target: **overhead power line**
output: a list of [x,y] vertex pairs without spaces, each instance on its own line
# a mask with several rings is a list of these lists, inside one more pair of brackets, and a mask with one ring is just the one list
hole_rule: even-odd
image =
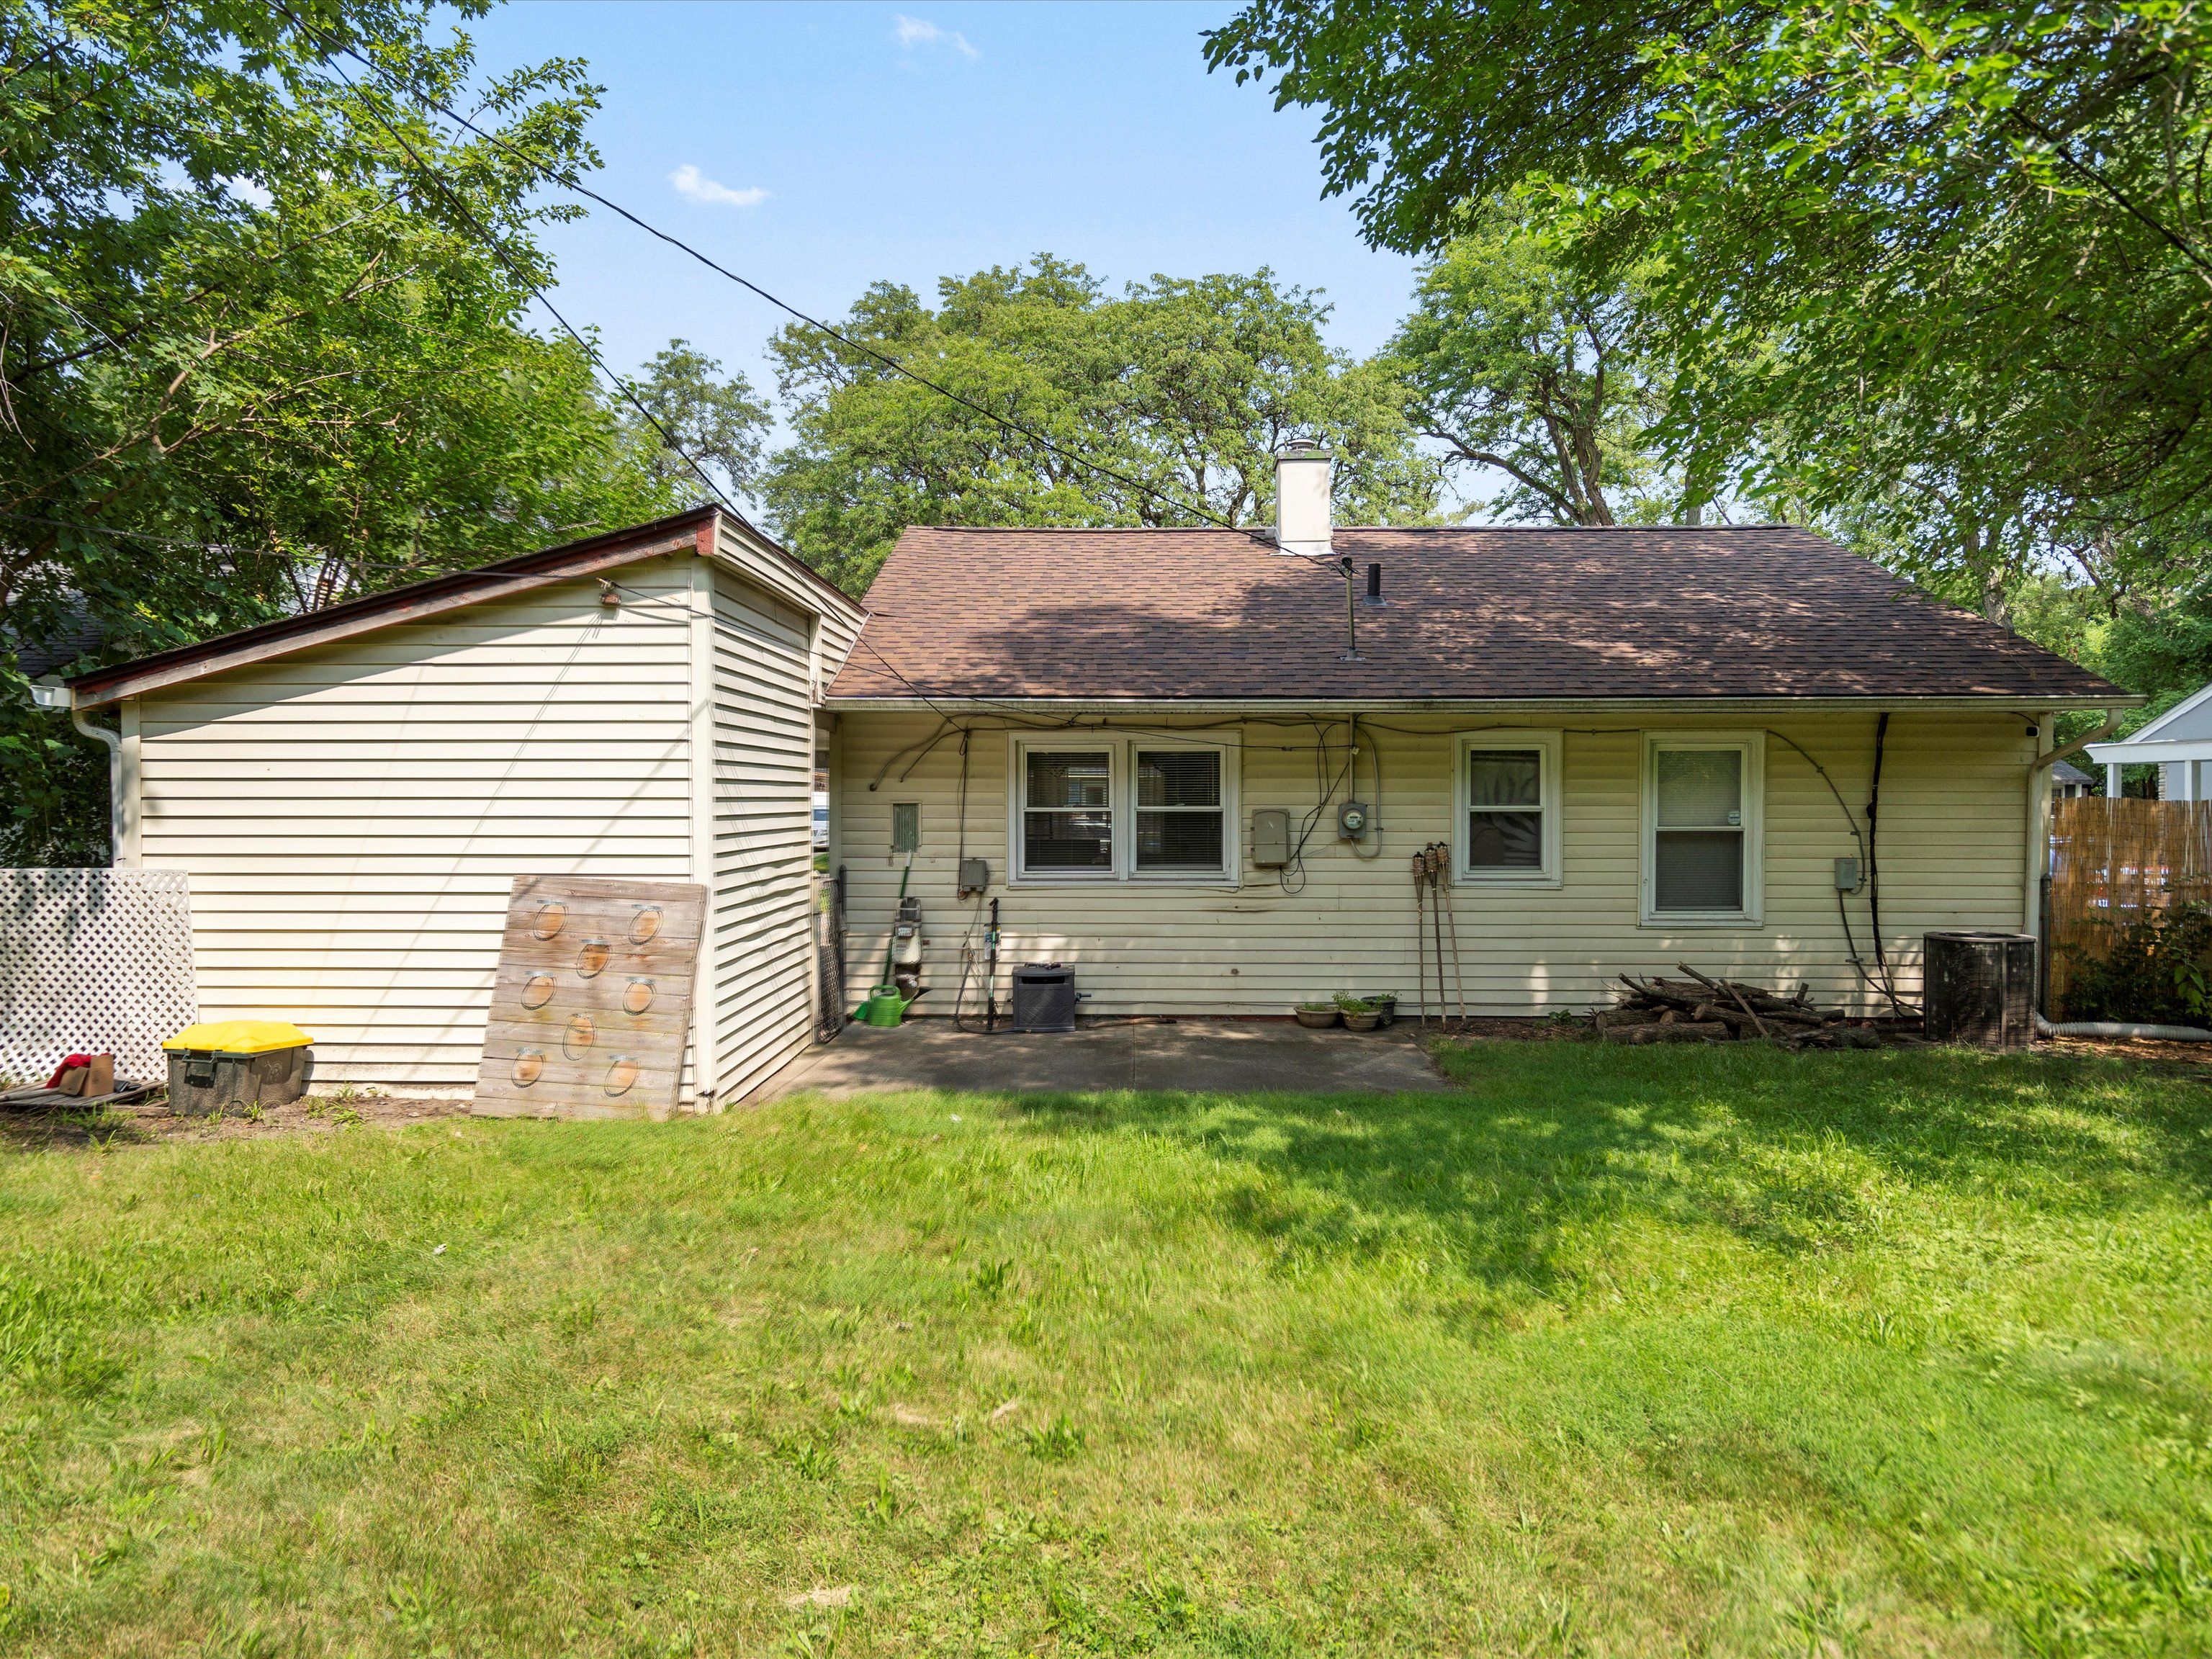
[[[572,172],[558,169],[480,126],[449,106],[412,88],[367,54],[321,32],[276,0],[272,7],[331,55],[349,57],[415,104],[434,112],[528,166],[543,179],[605,208],[827,337],[1077,465],[1114,480],[1200,520],[1264,543],[1270,538],[1113,467],[1083,456],[1042,434],[911,368],[907,364],[805,312],[581,182]],[[337,70],[349,87],[356,84]]]
[[[532,282],[499,239],[443,178],[438,175],[359,84],[333,63],[333,70],[349,88],[362,95],[363,106],[411,161],[418,175],[444,198],[451,210],[470,227],[511,276],[536,299],[578,345],[598,370],[659,437],[670,452],[681,459],[721,506],[740,520],[744,516],[699,463],[684,449],[666,426],[647,407],[627,380],[609,368],[596,344],[568,322],[538,285]],[[328,46],[328,40],[279,3],[276,9],[314,38]],[[341,48],[384,79],[384,71],[374,61],[348,48]]]
[[84,534],[137,541],[160,546],[215,553],[231,557],[270,558],[307,565],[336,564],[364,567],[411,574],[421,580],[456,576],[503,576],[513,573],[484,570],[481,566],[446,568],[336,550],[318,553],[289,552],[278,548],[247,546],[234,543],[211,543],[84,522],[1,510],[0,520],[75,532]]

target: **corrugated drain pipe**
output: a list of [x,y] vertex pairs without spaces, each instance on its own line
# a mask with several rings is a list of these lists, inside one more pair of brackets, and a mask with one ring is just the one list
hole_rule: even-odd
[[2033,1017],[2037,1034],[2045,1036],[2063,1036],[2112,1039],[2138,1039],[2178,1042],[2212,1042],[2212,1030],[2185,1026],[2100,1021],[2073,1022],[2053,1024],[2039,1012]]

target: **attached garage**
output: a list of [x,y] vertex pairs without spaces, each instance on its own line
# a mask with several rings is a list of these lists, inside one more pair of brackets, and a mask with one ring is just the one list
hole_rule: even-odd
[[465,1092],[475,1081],[509,896],[516,877],[534,874],[700,883],[708,893],[679,1099],[696,1110],[739,1099],[807,1043],[814,1024],[812,787],[820,696],[857,634],[860,609],[740,520],[707,509],[415,586],[99,672],[71,684],[78,708],[118,706],[123,736],[117,862],[188,872],[201,1018],[281,1017],[315,1036],[318,1085],[347,1081],[398,1090]]

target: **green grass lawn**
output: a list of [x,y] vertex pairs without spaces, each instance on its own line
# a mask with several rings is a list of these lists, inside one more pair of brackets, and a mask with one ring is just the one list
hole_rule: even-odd
[[1785,1056],[1755,1047],[1643,1050],[1562,1043],[1474,1045],[1448,1057],[1460,1091],[1419,1097],[907,1096],[653,1125],[461,1121],[250,1140],[20,1152],[0,1163],[0,1650],[29,1654],[2208,1654],[2212,1644],[2212,1072],[1928,1051]]

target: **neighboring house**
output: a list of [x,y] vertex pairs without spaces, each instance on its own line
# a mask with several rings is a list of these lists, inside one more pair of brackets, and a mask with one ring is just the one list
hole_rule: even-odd
[[[2103,679],[1797,528],[1394,529],[1332,527],[1326,455],[1287,453],[1277,532],[910,528],[866,597],[871,617],[833,685],[833,866],[846,866],[854,975],[883,960],[902,878],[922,905],[930,1013],[951,1013],[963,951],[998,898],[1002,963],[1067,962],[1092,1013],[1273,1015],[1335,990],[1418,995],[1414,852],[1445,848],[1468,1006],[1492,1015],[1591,1006],[1620,972],[1671,971],[1678,962],[1868,1006],[1851,956],[1874,963],[1872,892],[1837,860],[1876,854],[1881,940],[1905,997],[1917,995],[1921,935],[1932,928],[2034,928],[2053,714],[2134,701]],[[988,892],[963,891],[962,858],[989,861]],[[920,824],[910,878],[893,823]],[[1342,833],[1345,802],[1366,807],[1364,835]],[[1866,811],[1880,766],[1879,842]],[[1363,595],[1379,564],[1379,604]]]
[[2058,761],[2051,767],[2051,794],[2053,799],[2075,799],[2089,795],[2093,792],[2094,780],[2089,774],[2065,761]]
[[316,1037],[319,1077],[416,1088],[464,1089],[474,1081],[511,881],[526,872],[697,881],[711,890],[683,1096],[696,1106],[737,1098],[805,1045],[812,1031],[814,879],[810,824],[819,692],[848,647],[861,614],[852,602],[738,519],[702,508],[653,524],[412,586],[92,673],[70,682],[79,708],[120,705],[125,779],[118,862],[189,871],[199,1006],[205,1019],[261,1014],[292,1020]]
[[0,623],[0,646],[14,653],[16,667],[26,679],[33,681],[69,668],[84,659],[96,657],[105,642],[104,633],[79,602],[73,606],[67,623],[52,633],[35,639],[20,635],[14,627]]
[[2197,801],[2212,799],[2212,685],[2208,685],[2124,739],[2088,745],[2087,757],[2106,769],[2107,797],[2120,797],[2122,769],[2126,764],[2154,763],[2159,766],[2159,796],[2164,799]]

